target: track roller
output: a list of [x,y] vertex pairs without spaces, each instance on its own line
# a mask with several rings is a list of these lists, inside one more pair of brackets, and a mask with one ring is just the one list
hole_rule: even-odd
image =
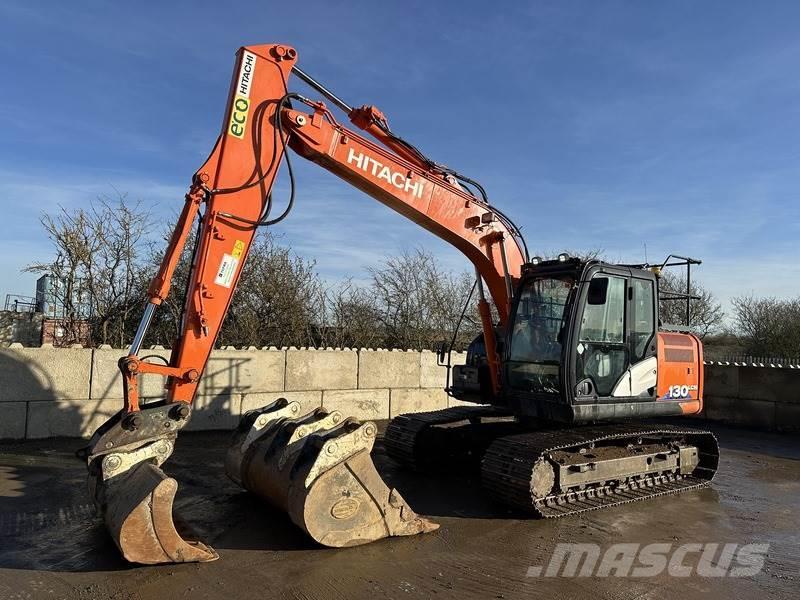
[[704,487],[713,479],[718,465],[719,451],[716,439],[711,432],[667,425],[616,424],[607,426],[544,430],[499,438],[490,445],[483,458],[481,468],[482,485],[489,494],[499,501],[542,517],[560,517]]
[[298,403],[280,399],[269,406],[246,414],[239,425],[226,458],[226,472],[231,479],[288,513],[293,522],[321,545],[335,547],[360,545],[391,536],[412,535],[436,530],[438,525],[418,516],[407,504],[397,490],[389,488],[378,473],[370,456],[377,432],[375,423],[342,418],[340,413],[320,408],[302,416]]

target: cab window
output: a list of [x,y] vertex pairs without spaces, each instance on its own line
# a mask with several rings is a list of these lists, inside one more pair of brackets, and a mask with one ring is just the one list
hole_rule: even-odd
[[652,281],[640,279],[632,279],[633,294],[631,340],[632,363],[637,362],[645,357],[648,346],[653,336],[655,329],[654,287]]
[[594,277],[591,281],[587,297],[587,302],[581,325],[580,340],[586,342],[623,343],[624,330],[625,298],[626,282],[624,278],[603,275]]
[[590,380],[595,393],[601,397],[610,396],[617,382],[627,371],[629,364],[628,349],[625,339],[625,317],[627,282],[625,278],[602,274],[596,274],[589,284],[580,325],[577,347],[576,373],[578,381]]

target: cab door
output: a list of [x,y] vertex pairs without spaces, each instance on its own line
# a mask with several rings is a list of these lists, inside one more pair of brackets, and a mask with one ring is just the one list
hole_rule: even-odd
[[622,398],[641,400],[655,399],[657,380],[656,334],[656,293],[654,276],[646,271],[604,265],[599,269],[595,268],[587,272],[584,279],[585,291],[576,323],[575,352],[575,363],[576,400],[581,401],[616,401]]
[[612,392],[613,397],[632,397],[642,399],[655,399],[657,383],[657,370],[658,362],[656,348],[657,313],[655,283],[654,277],[647,272],[638,277],[634,270],[629,282],[627,318],[628,326],[628,340],[630,364],[628,374],[628,381]]
[[630,346],[627,338],[626,313],[629,277],[619,270],[612,272],[598,270],[591,274],[583,301],[580,317],[577,321],[577,335],[575,347],[575,370],[577,396],[597,398],[609,398],[629,378]]

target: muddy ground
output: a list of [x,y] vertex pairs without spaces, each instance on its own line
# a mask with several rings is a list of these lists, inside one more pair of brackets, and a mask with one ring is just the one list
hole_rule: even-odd
[[[377,466],[389,483],[399,488],[412,507],[442,524],[438,531],[424,536],[391,539],[356,548],[337,550],[317,548],[283,515],[228,482],[223,473],[223,456],[229,433],[184,433],[165,470],[181,482],[176,508],[222,556],[216,563],[138,567],[125,564],[94,513],[85,490],[85,468],[73,455],[81,440],[55,440],[0,444],[0,600],[31,599],[114,599],[118,600],[272,598],[554,598],[690,598],[708,595],[720,598],[796,598],[800,593],[800,438],[713,426],[723,449],[720,471],[711,488],[557,520],[533,520],[495,505],[482,496],[477,480],[466,476],[425,476],[397,471],[378,445],[374,453]],[[648,578],[590,577],[527,577],[529,566],[546,566],[557,542],[630,543],[662,542],[677,545],[693,542],[769,543],[765,567],[758,575],[744,578],[671,577],[666,574]]]

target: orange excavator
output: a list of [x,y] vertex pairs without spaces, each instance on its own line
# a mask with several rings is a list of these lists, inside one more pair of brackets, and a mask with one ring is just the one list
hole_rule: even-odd
[[[83,454],[88,466],[90,492],[124,558],[135,563],[200,562],[219,558],[211,546],[179,535],[171,514],[178,484],[159,468],[173,451],[178,433],[192,416],[192,403],[258,228],[275,225],[288,216],[295,198],[289,149],[329,171],[459,249],[474,266],[482,333],[470,346],[465,364],[448,368],[448,394],[464,402],[442,411],[396,416],[386,430],[384,444],[390,457],[411,468],[448,467],[448,461],[470,462],[480,469],[483,486],[495,499],[544,517],[562,516],[707,485],[717,469],[718,447],[712,433],[678,426],[642,423],[646,418],[697,414],[702,409],[703,363],[701,341],[687,331],[659,331],[659,267],[697,262],[690,259],[659,265],[615,265],[563,255],[548,261],[530,256],[518,227],[489,201],[481,184],[425,156],[418,148],[392,132],[384,115],[373,106],[352,107],[296,66],[297,50],[280,43],[242,47],[238,52],[221,133],[207,161],[196,171],[160,268],[148,289],[149,300],[128,354],[118,362],[124,381],[124,407],[95,432]],[[321,545],[337,547],[361,544],[390,536],[429,532],[438,526],[413,511],[397,490],[388,488],[369,457],[378,427],[323,408],[304,415],[297,403],[279,399],[242,417],[225,460],[227,476],[287,512],[293,521]],[[138,356],[154,312],[167,296],[176,266],[195,222],[200,222],[179,336],[166,365]],[[289,91],[290,77],[296,76],[345,113],[360,133],[342,126],[325,104]],[[138,380],[148,373],[167,377],[166,396],[162,401],[139,403]],[[292,189],[287,206],[275,215],[272,190],[278,169],[285,161]]]

